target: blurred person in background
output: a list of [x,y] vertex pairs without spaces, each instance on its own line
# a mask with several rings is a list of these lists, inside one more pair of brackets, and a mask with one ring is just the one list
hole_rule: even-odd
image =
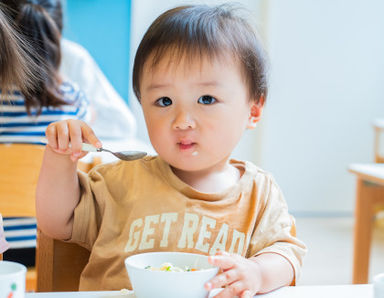
[[92,57],[87,50],[80,45],[72,41],[65,39],[61,39],[62,59],[60,69],[60,74],[65,78],[78,84],[90,100],[92,116],[91,124],[96,134],[103,140],[124,140],[134,138],[136,134],[136,120],[126,104],[110,83]]
[[[0,77],[2,82],[6,82],[6,87],[0,95],[5,99],[0,102],[0,143],[17,143],[44,144],[45,129],[51,122],[66,119],[80,119],[86,121],[90,121],[89,101],[77,85],[63,79],[58,72],[61,59],[62,6],[60,0],[36,0],[32,1],[24,0],[0,0],[0,4],[6,16],[2,21],[3,32],[0,46],[1,60]],[[36,218],[4,218],[5,236],[10,245],[10,249],[4,254],[4,259],[22,263],[27,266],[33,266],[35,262],[36,232]],[[22,72],[34,74],[34,76],[27,76],[33,84],[25,87],[19,78]]]

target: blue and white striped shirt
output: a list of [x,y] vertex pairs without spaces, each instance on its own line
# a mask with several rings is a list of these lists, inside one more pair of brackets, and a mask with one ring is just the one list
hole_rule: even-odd
[[9,245],[9,247],[13,249],[18,248],[27,248],[36,247],[36,235],[37,231],[36,224],[36,218],[28,217],[5,217],[3,219],[4,231],[4,235]]
[[[18,143],[43,144],[42,139],[45,135],[46,128],[51,122],[68,119],[73,119],[88,120],[89,101],[77,85],[66,82],[63,82],[60,87],[64,100],[70,104],[59,107],[43,107],[40,115],[36,116],[38,109],[31,109],[31,115],[27,114],[24,97],[20,92],[14,91],[4,100],[0,101],[0,143]],[[5,237],[9,244],[11,249],[20,248],[36,247],[36,218],[18,218],[4,218],[4,231]]]
[[31,107],[31,115],[27,114],[24,96],[18,91],[14,91],[4,100],[0,101],[0,143],[19,143],[42,144],[42,139],[45,135],[45,129],[51,122],[68,119],[75,119],[88,120],[88,110],[89,102],[84,93],[79,90],[78,86],[65,81],[59,88],[63,95],[63,99],[69,104],[58,107],[43,107],[41,113],[37,117],[37,109]]

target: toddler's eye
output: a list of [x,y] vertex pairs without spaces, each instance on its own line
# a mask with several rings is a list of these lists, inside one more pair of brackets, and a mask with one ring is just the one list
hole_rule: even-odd
[[162,106],[163,107],[168,106],[172,104],[172,100],[168,97],[163,97],[159,98],[156,102],[156,105]]
[[208,105],[212,104],[216,102],[216,99],[213,97],[209,95],[203,95],[205,96],[201,96],[198,100],[198,103],[206,105]]

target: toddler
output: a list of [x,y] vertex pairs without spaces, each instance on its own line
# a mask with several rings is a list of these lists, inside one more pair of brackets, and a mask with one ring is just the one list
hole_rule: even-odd
[[180,251],[210,255],[209,261],[223,270],[205,285],[206,289],[226,287],[217,297],[248,297],[294,283],[299,274],[306,246],[293,235],[294,223],[280,189],[271,175],[249,162],[230,159],[230,155],[245,130],[254,128],[261,116],[267,93],[267,84],[264,53],[260,43],[250,25],[230,6],[214,6],[197,5],[177,7],[164,13],[155,20],[146,33],[136,53],[133,74],[133,88],[142,106],[150,139],[158,155],[131,162],[117,162],[96,167],[87,175],[76,170],[76,161],[86,153],[81,151],[81,142],[88,142],[100,148],[101,144],[90,127],[83,122],[72,120],[52,123],[45,132],[48,140],[37,189],[37,210],[38,224],[44,232],[56,238],[78,243],[91,251],[90,259],[81,275],[80,290],[115,290],[131,286],[124,265],[124,259],[133,254],[155,251]]

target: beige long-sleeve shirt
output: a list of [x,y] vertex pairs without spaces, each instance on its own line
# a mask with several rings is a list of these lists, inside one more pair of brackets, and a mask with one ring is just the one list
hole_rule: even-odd
[[239,254],[247,258],[265,252],[274,252],[283,256],[292,264],[297,279],[306,249],[303,243],[293,236],[294,220],[289,214],[283,195],[272,176],[250,163],[231,160],[231,164],[244,169],[244,173],[237,184],[219,193],[201,193],[180,180],[172,171],[169,165],[158,157],[148,157],[137,161],[108,164],[97,167],[87,175],[79,173],[82,192],[82,197],[75,211],[74,224],[71,241],[88,248],[91,252],[90,259],[81,276],[80,290],[117,290],[131,287],[124,265],[124,258],[134,254],[156,251],[180,251],[211,255],[220,250]]

